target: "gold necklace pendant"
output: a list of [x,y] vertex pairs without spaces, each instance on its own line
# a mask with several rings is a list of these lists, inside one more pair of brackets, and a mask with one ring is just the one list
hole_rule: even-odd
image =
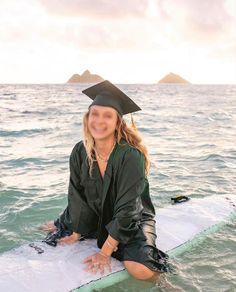
[[108,161],[108,159],[109,157],[105,159],[106,158],[101,157],[99,153],[96,151],[96,153],[99,159],[102,161],[107,163]]
[[112,152],[116,144],[116,141],[115,141],[111,150],[106,158],[104,158],[100,155],[96,149],[95,147],[95,152],[98,158],[102,161],[107,163]]

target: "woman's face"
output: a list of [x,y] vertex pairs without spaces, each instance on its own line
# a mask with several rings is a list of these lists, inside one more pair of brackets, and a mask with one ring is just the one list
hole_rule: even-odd
[[114,137],[115,131],[117,124],[117,119],[118,119],[116,110],[110,107],[94,105],[90,107],[88,119],[88,128],[92,136],[95,140],[108,140],[112,137]]

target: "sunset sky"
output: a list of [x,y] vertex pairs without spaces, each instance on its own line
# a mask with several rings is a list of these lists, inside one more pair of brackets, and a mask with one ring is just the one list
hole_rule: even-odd
[[80,74],[87,69],[92,73],[97,74],[115,83],[155,83],[169,72],[174,72],[193,83],[222,84],[236,84],[236,0],[83,0],[0,0],[0,83],[65,83],[75,72]]

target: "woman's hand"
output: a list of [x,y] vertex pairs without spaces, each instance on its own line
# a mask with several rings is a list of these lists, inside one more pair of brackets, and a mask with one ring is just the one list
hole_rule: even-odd
[[50,221],[40,226],[39,229],[46,232],[53,232],[58,228],[54,225],[54,221]]
[[60,244],[63,245],[68,244],[72,244],[79,240],[80,236],[80,234],[78,233],[73,232],[72,235],[63,237],[57,241],[59,245]]
[[97,273],[99,270],[103,275],[106,267],[110,273],[112,271],[111,266],[110,260],[110,256],[108,256],[100,252],[99,252],[95,254],[86,258],[83,262],[88,264],[86,268],[85,267],[85,271],[90,271],[94,273]]

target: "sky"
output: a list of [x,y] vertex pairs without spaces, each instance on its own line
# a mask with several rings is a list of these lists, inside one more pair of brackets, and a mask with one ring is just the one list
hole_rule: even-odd
[[64,0],[0,0],[0,83],[65,83],[75,73],[81,74],[87,70],[117,84],[128,83],[156,83],[168,73],[172,72],[195,84],[236,84],[236,0],[230,0]]

